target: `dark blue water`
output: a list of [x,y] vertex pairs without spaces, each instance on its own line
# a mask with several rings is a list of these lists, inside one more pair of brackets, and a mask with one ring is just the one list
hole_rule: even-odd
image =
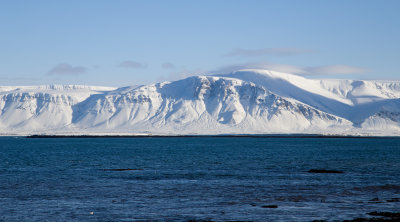
[[[91,138],[35,139],[0,137],[0,221],[83,221],[204,220],[302,221],[323,220],[331,221],[367,217],[366,213],[373,211],[400,211],[400,177],[400,139],[338,139],[282,138],[214,138],[210,137],[186,138]],[[343,174],[309,174],[308,169],[321,169],[342,170]],[[108,171],[103,169],[119,169],[123,168],[139,169],[130,171]],[[262,208],[266,205],[278,205],[276,209]]]

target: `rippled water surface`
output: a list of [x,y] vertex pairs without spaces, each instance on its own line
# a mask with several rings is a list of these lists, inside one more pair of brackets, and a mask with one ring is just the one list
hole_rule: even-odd
[[[367,217],[366,213],[373,211],[400,211],[400,139],[388,138],[377,139],[321,138],[227,138],[205,137],[157,138],[48,138],[36,139],[0,137],[0,221],[88,221],[199,220],[305,221],[326,220],[331,221]],[[344,174],[321,174],[307,173],[311,169],[341,170]],[[278,208],[264,208],[269,205],[276,205]],[[123,171],[113,171],[127,168],[135,170]]]

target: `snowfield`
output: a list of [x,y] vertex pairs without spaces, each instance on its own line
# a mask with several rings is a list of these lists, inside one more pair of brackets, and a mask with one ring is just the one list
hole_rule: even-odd
[[64,134],[69,135],[89,134],[106,135],[155,134],[160,135],[235,134],[288,134],[294,133],[348,135],[400,136],[400,81],[324,80],[309,79],[294,75],[266,70],[241,70],[229,74],[205,76],[195,76],[172,82],[165,82],[142,86],[136,86],[119,88],[70,85],[34,86],[0,86],[0,135]]

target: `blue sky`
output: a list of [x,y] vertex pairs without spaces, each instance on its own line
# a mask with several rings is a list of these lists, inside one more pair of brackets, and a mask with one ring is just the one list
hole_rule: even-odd
[[0,85],[80,84],[95,85],[120,86],[142,84],[176,79],[194,74],[206,74],[216,72],[227,72],[242,68],[265,68],[294,73],[314,78],[393,79],[400,79],[398,65],[400,61],[400,1],[337,0],[333,1],[318,0],[266,1],[190,1],[76,0],[61,1],[53,0],[22,1],[18,0],[6,1],[0,0]]

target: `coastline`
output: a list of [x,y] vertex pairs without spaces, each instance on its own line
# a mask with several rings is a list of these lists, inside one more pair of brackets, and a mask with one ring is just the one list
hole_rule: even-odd
[[207,135],[187,134],[168,135],[158,134],[133,134],[129,135],[119,134],[115,135],[109,134],[85,134],[79,135],[57,134],[32,134],[34,135],[23,136],[21,137],[30,138],[148,138],[167,138],[194,137],[204,138],[208,137],[227,138],[233,138],[237,137],[242,138],[307,138],[314,139],[318,138],[325,139],[333,139],[337,138],[350,139],[400,139],[400,136],[391,136],[361,135],[336,135],[314,134],[211,134]]

